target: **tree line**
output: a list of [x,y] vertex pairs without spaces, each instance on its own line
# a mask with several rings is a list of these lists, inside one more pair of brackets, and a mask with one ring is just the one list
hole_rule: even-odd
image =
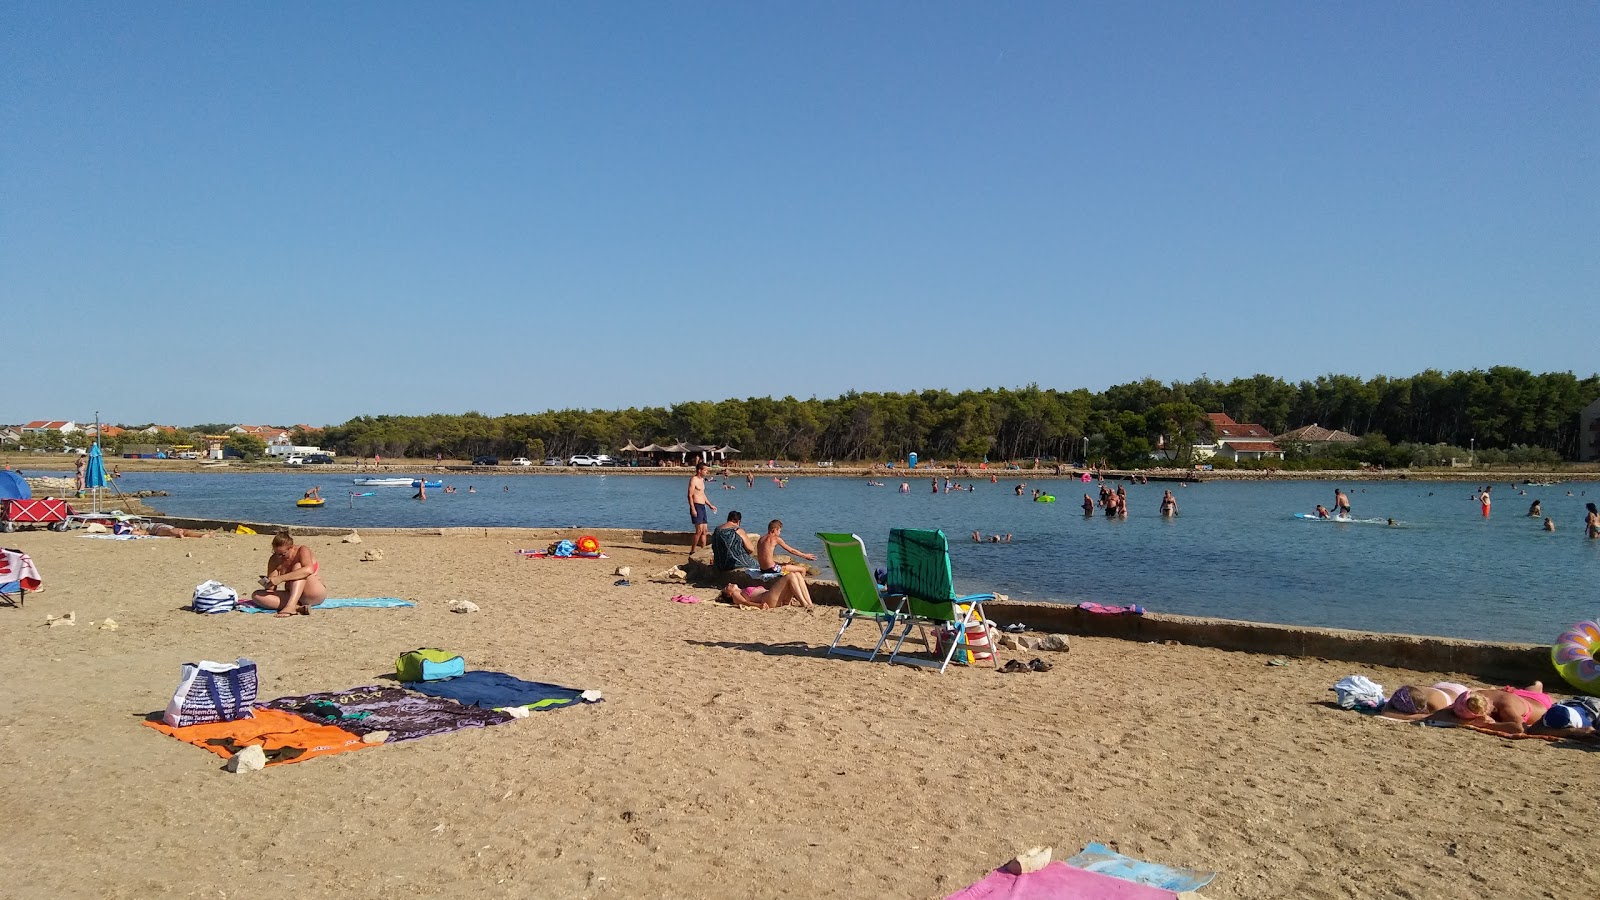
[[1429,370],[1409,377],[1329,375],[1295,383],[1271,376],[1164,383],[1151,379],[1112,386],[1101,392],[1038,387],[900,393],[852,392],[831,399],[751,398],[616,410],[563,410],[492,417],[475,412],[418,416],[362,416],[325,430],[320,443],[345,455],[467,458],[483,454],[533,457],[616,451],[628,442],[669,444],[679,441],[733,445],[748,459],[870,461],[903,459],[909,452],[940,460],[1088,459],[1122,465],[1148,464],[1159,447],[1174,462],[1187,463],[1187,448],[1207,433],[1206,413],[1225,412],[1238,421],[1258,423],[1276,435],[1309,423],[1366,437],[1360,446],[1339,451],[1344,458],[1391,465],[1417,463],[1420,448],[1457,448],[1565,459],[1577,456],[1579,412],[1600,396],[1600,374],[1580,378],[1569,372],[1535,374],[1519,368],[1444,372]]

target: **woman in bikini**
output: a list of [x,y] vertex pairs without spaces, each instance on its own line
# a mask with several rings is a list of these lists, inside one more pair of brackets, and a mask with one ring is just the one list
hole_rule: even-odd
[[1597,508],[1595,503],[1591,502],[1586,504],[1587,514],[1585,521],[1586,534],[1589,539],[1600,539],[1600,509]]
[[278,610],[277,617],[287,617],[295,615],[309,615],[311,607],[318,605],[327,597],[326,588],[319,574],[319,565],[309,547],[295,544],[293,536],[287,531],[279,531],[272,540],[273,553],[268,561],[268,574],[262,578],[263,588],[252,595],[252,602],[261,607]]
[[1470,690],[1459,695],[1452,704],[1449,712],[1434,714],[1438,718],[1450,717],[1455,721],[1488,730],[1520,735],[1539,722],[1555,701],[1544,691],[1542,682],[1536,681],[1526,689],[1507,686],[1502,689]]
[[1414,721],[1426,718],[1451,707],[1455,700],[1470,689],[1458,683],[1439,682],[1430,686],[1404,685],[1396,689],[1379,715],[1404,721]]

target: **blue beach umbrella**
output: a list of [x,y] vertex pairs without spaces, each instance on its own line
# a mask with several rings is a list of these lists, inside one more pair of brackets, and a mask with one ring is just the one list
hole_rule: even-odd
[[98,502],[99,496],[96,489],[104,489],[108,483],[103,463],[102,451],[97,440],[89,450],[86,468],[84,487],[90,491],[92,511],[98,512]]

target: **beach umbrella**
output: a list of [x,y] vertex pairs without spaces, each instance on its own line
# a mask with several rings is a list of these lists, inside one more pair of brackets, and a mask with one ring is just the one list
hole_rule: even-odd
[[102,451],[97,439],[89,450],[84,485],[90,492],[91,500],[91,511],[98,513],[100,496],[98,491],[105,489],[108,483],[103,463]]

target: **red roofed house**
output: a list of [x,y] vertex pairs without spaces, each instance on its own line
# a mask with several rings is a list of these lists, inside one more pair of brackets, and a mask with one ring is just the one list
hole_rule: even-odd
[[269,443],[278,438],[286,438],[290,435],[288,430],[277,426],[257,425],[237,425],[227,430],[232,433],[251,435]]
[[58,432],[64,434],[80,430],[73,421],[53,420],[37,420],[21,426],[19,430],[25,434],[29,433]]
[[1194,452],[1197,460],[1218,457],[1235,461],[1245,460],[1284,459],[1284,450],[1274,442],[1272,434],[1261,425],[1250,423],[1238,423],[1225,413],[1211,413],[1207,415],[1213,443],[1194,445]]

